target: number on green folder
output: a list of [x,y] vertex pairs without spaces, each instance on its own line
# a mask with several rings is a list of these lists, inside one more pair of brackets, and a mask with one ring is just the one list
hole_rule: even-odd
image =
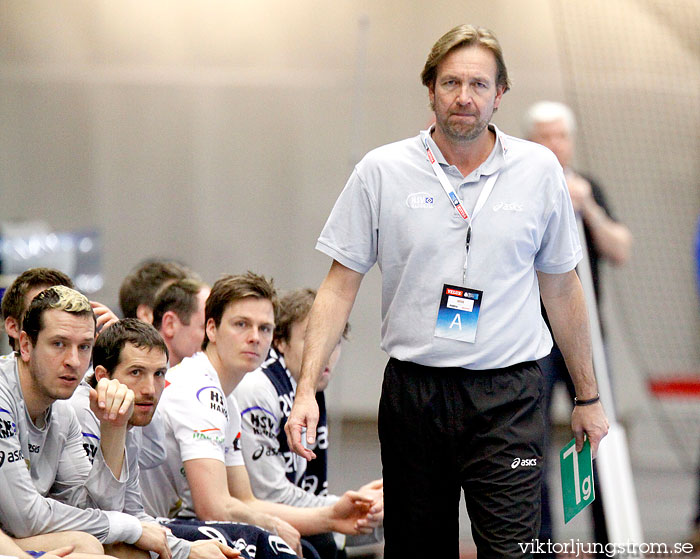
[[574,438],[560,451],[560,462],[564,515],[565,523],[567,523],[595,500],[590,442],[586,438],[581,453],[576,453]]

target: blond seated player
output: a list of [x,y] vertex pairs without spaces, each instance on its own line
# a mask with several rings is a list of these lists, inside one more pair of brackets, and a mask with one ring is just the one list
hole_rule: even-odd
[[23,546],[37,547],[39,540],[25,539],[48,535],[49,547],[75,542],[75,538],[61,541],[56,532],[78,530],[91,534],[90,542],[97,545],[84,551],[102,553],[101,544],[125,541],[169,559],[165,546],[165,530],[156,524],[146,523],[117,511],[126,488],[124,439],[128,420],[133,410],[133,392],[116,381],[102,381],[90,396],[91,407],[101,423],[103,438],[93,468],[85,456],[79,423],[72,409],[64,400],[70,398],[87,370],[95,337],[96,318],[89,301],[81,294],[65,286],[55,286],[44,290],[33,299],[24,317],[19,338],[19,353],[0,359],[0,482],[5,491],[0,504],[0,523]]

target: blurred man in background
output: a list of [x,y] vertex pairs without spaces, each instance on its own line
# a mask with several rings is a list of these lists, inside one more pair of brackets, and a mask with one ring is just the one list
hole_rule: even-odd
[[[593,285],[598,301],[600,301],[600,261],[604,260],[616,266],[622,265],[629,259],[632,239],[629,229],[614,218],[599,184],[591,178],[580,173],[573,168],[576,124],[573,113],[569,107],[560,102],[542,101],[531,106],[524,116],[524,131],[527,138],[548,148],[554,153],[563,169],[573,206],[578,219],[582,220],[585,238],[580,241],[586,243]],[[539,361],[545,380],[544,402],[546,427],[545,457],[551,442],[552,415],[551,411],[552,395],[556,384],[564,382],[571,397],[576,395],[562,354],[555,340],[551,353]],[[592,506],[595,540],[599,543],[608,543],[604,512],[603,497],[598,485],[597,473],[595,477],[596,498]],[[539,538],[541,542],[554,539],[547,478],[545,474],[542,489],[542,523]]]

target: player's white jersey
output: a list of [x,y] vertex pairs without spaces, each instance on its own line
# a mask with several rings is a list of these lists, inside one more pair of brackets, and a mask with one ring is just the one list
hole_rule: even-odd
[[240,449],[240,412],[234,398],[224,394],[218,375],[205,354],[201,352],[184,360],[166,373],[166,385],[158,407],[163,420],[166,443],[166,460],[161,466],[142,472],[141,483],[146,512],[154,516],[169,517],[195,518],[194,506],[183,463],[189,460],[205,458],[219,460],[227,466],[236,466],[244,464]]

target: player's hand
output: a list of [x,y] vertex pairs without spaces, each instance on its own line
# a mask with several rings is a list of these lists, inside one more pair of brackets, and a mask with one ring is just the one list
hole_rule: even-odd
[[240,557],[240,552],[220,542],[213,540],[202,540],[200,541],[192,542],[188,559],[223,559],[227,558],[232,559]]
[[167,539],[168,530],[164,527],[154,522],[141,522],[142,528],[142,536],[135,542],[135,546],[145,551],[151,551],[159,555],[160,559],[172,559],[172,553],[168,544]]
[[[371,513],[373,502],[371,498],[363,495],[355,491],[347,491],[331,508],[331,519],[332,531],[338,532],[349,535],[364,534],[373,532],[373,527],[367,522],[367,518]],[[365,522],[358,522],[363,519]]]
[[306,459],[311,460],[316,458],[315,453],[303,445],[302,438],[303,429],[306,429],[306,441],[309,446],[314,444],[316,437],[316,430],[319,419],[319,412],[318,405],[313,395],[310,397],[302,395],[298,393],[295,398],[291,413],[286,423],[285,428],[288,444],[292,451]]
[[68,555],[74,551],[75,548],[72,544],[71,546],[67,546],[46,552],[40,557],[48,559],[55,559],[64,557]]
[[590,441],[592,458],[596,457],[599,444],[608,432],[609,424],[601,403],[599,402],[586,406],[574,406],[571,423],[573,432],[576,440],[576,451],[581,452],[584,442],[584,432]]
[[96,301],[89,301],[96,319],[96,335],[97,335],[120,319],[106,306]]
[[299,557],[303,557],[303,554],[301,544],[301,535],[292,525],[278,517],[270,515],[265,515],[267,518],[267,522],[263,527],[274,534],[281,538]]
[[384,512],[383,491],[383,479],[377,479],[361,487],[358,491],[361,495],[368,497],[372,500],[370,509],[366,517],[362,518],[357,521],[358,528],[368,527],[373,529],[381,525],[383,521]]
[[105,422],[112,426],[117,427],[125,426],[133,413],[134,399],[134,392],[125,385],[114,379],[101,378],[99,381],[96,389],[90,389],[90,408],[100,422]]

